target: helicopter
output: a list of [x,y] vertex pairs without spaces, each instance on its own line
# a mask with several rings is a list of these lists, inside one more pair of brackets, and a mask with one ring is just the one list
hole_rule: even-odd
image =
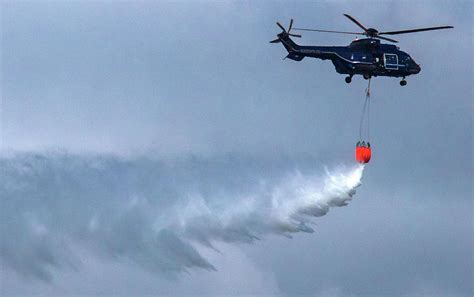
[[[414,75],[420,72],[421,68],[408,53],[400,50],[396,45],[381,43],[381,40],[397,43],[398,41],[380,35],[393,35],[453,28],[453,26],[443,26],[422,28],[396,31],[386,31],[380,32],[374,28],[367,28],[353,17],[347,14],[343,14],[364,31],[362,33],[301,28],[293,28],[293,18],[291,20],[287,31],[279,22],[276,22],[277,26],[283,30],[277,35],[277,39],[270,41],[270,43],[282,43],[285,48],[288,52],[287,58],[296,61],[301,61],[304,57],[318,58],[324,60],[331,60],[335,67],[337,73],[342,74],[348,74],[345,78],[345,83],[351,83],[353,75],[361,75],[366,79],[379,76],[396,77],[401,77],[400,85],[404,87],[407,83],[405,78],[410,75]],[[301,38],[301,35],[291,33],[291,29],[299,31],[307,31],[346,34],[365,36],[368,38],[356,39],[351,42],[349,46],[302,46],[295,43],[290,37],[294,37]]]

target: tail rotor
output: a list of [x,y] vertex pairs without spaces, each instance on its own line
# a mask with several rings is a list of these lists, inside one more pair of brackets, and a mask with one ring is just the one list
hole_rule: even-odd
[[270,41],[270,43],[276,43],[281,42],[281,38],[289,36],[300,38],[302,37],[301,35],[297,34],[290,33],[293,25],[293,19],[292,20],[291,18],[290,23],[287,31],[279,22],[276,22],[276,25],[283,31],[277,35],[278,38],[274,40]]

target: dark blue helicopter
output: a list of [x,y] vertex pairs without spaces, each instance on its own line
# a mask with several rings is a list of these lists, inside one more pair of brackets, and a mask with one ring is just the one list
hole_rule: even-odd
[[276,23],[283,31],[277,35],[278,38],[269,43],[276,43],[281,42],[288,52],[287,58],[297,61],[301,61],[305,57],[318,58],[324,60],[330,59],[335,66],[337,73],[349,75],[345,78],[346,83],[350,83],[353,75],[357,74],[361,75],[366,79],[379,76],[398,77],[403,77],[399,85],[406,85],[405,77],[419,73],[421,68],[407,53],[402,51],[396,45],[380,43],[380,39],[396,43],[399,41],[379,35],[392,35],[434,30],[453,28],[453,26],[444,26],[395,31],[380,32],[373,28],[367,28],[350,15],[343,14],[362,29],[363,33],[299,28],[293,28],[294,30],[359,35],[364,35],[369,38],[358,39],[354,40],[349,46],[301,46],[295,43],[290,37],[301,37],[301,35],[290,33],[293,25],[293,19],[291,19],[288,31],[278,22]]

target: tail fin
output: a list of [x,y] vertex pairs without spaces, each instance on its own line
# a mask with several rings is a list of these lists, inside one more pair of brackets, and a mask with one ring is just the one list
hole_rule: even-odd
[[300,47],[300,46],[293,41],[288,35],[279,37],[279,40],[283,45],[288,52],[289,54],[294,53],[298,51]]
[[280,36],[285,33],[279,33],[278,38],[270,42],[273,43],[277,43],[281,42],[285,48],[288,52],[288,54],[284,59],[288,58],[292,60],[299,61],[300,61],[305,57],[299,53],[300,46],[293,41],[288,35],[284,36],[286,35]]

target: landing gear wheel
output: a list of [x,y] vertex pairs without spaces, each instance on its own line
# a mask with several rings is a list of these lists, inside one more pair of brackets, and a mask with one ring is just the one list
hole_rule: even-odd
[[363,77],[366,81],[367,80],[371,78],[371,76],[366,74],[364,74]]
[[347,83],[351,83],[352,77],[351,76],[347,76],[345,79],[346,84]]
[[407,83],[407,81],[405,80],[401,80],[400,83],[401,86],[405,86]]

